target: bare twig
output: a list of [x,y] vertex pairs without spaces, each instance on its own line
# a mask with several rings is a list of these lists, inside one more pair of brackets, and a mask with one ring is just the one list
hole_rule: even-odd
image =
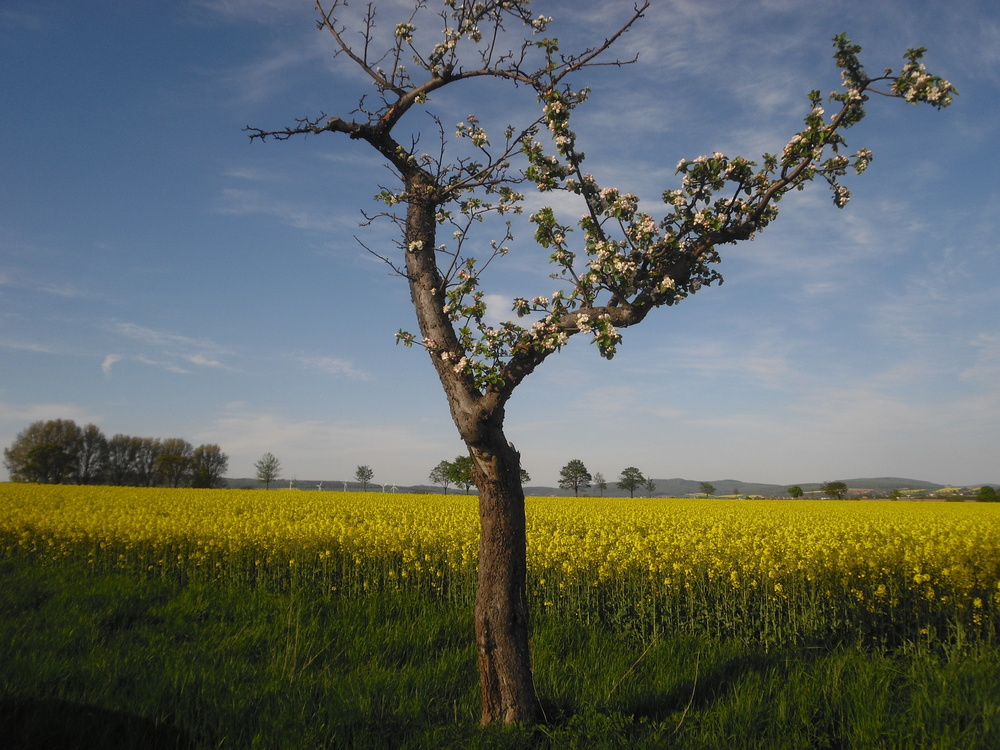
[[700,661],[700,651],[696,656],[695,672],[693,681],[691,694],[688,702],[674,730],[673,735],[677,734],[688,712],[693,704],[697,685]]
[[639,657],[627,671],[615,684],[611,689],[605,699],[606,701],[609,700],[612,694],[617,688],[635,669],[656,642],[656,640],[650,641],[650,643]]

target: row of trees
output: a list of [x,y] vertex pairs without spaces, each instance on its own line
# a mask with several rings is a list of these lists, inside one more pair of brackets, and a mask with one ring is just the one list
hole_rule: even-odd
[[[271,483],[275,481],[280,477],[281,465],[280,460],[268,451],[254,464],[257,481],[265,483],[265,488],[269,489]],[[354,477],[356,481],[362,484],[363,490],[367,492],[367,487],[374,477],[374,472],[369,465],[359,465],[356,470]]]
[[157,439],[117,434],[108,439],[96,425],[90,424],[81,427],[71,420],[58,419],[34,422],[18,434],[11,446],[4,449],[4,463],[13,482],[103,484],[129,486],[186,486],[208,488],[222,486],[222,478],[228,467],[228,458],[218,445],[207,444],[194,447],[182,438]]
[[[572,459],[560,471],[559,487],[563,489],[573,489],[574,495],[579,496],[581,490],[585,490],[593,484],[600,492],[602,497],[608,486],[604,476],[599,472],[591,475],[582,460]],[[622,471],[617,486],[622,489],[628,490],[632,498],[637,489],[644,489],[650,494],[655,491],[655,484],[651,478],[646,478],[638,468],[629,466]]]
[[[446,495],[450,485],[460,486],[464,488],[466,495],[475,483],[473,476],[472,461],[470,455],[459,455],[452,461],[443,460],[432,469],[429,476],[431,482],[442,487]],[[530,481],[530,476],[526,470],[519,468],[520,481],[522,485]]]

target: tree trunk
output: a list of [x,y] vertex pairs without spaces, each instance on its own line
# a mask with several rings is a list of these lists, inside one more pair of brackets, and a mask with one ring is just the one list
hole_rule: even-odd
[[[474,618],[482,696],[482,724],[534,723],[540,713],[531,670],[526,592],[526,530],[524,496],[520,480],[520,458],[503,433],[504,409],[501,401],[489,400],[475,386],[468,374],[457,371],[452,363],[465,354],[445,310],[446,283],[437,266],[435,235],[439,191],[426,174],[416,169],[406,175],[407,206],[405,250],[407,276],[421,332],[449,402],[450,412],[472,458],[472,478],[478,488],[481,526],[477,592]],[[441,352],[452,353],[453,359],[443,359]]]
[[526,529],[524,496],[520,481],[519,453],[507,441],[500,426],[487,431],[487,437],[469,446],[473,462],[473,474],[478,488],[481,526],[477,591],[475,607],[475,630],[482,697],[481,724],[502,723],[532,723],[538,719],[539,705],[535,690],[530,657],[528,608],[526,598]]

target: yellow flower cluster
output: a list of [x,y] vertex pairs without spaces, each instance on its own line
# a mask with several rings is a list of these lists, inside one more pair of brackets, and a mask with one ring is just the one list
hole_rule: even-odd
[[[718,634],[747,635],[765,631],[781,638],[840,628],[846,622],[911,634],[954,627],[993,632],[994,613],[1000,608],[1000,505],[974,503],[699,500],[669,499],[528,498],[529,593],[539,604],[584,616],[663,627],[689,627],[695,622]],[[326,591],[350,593],[385,587],[418,587],[469,599],[478,554],[476,497],[369,493],[120,488],[0,484],[0,556],[21,556],[40,562],[81,559],[100,570],[113,568],[153,574],[222,579],[239,585],[310,580]]]

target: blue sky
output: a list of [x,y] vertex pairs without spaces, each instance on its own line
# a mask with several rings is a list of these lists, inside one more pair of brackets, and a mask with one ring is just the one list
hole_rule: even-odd
[[[359,227],[362,211],[391,176],[361,144],[332,134],[280,143],[249,143],[244,126],[283,127],[298,117],[349,113],[368,88],[315,23],[310,0],[182,0],[166,3],[37,1],[0,4],[0,102],[5,144],[0,156],[0,443],[6,446],[34,420],[64,418],[96,423],[104,432],[219,443],[230,458],[230,476],[251,476],[253,462],[269,450],[281,460],[285,478],[339,480],[368,463],[378,483],[423,483],[434,464],[463,452],[425,352],[393,345],[397,328],[416,330],[405,284],[357,243],[392,253],[390,226]],[[927,46],[927,66],[959,87],[959,100],[942,113],[879,97],[847,142],[875,151],[869,172],[848,182],[855,198],[839,212],[821,186],[785,198],[779,219],[753,242],[724,248],[724,282],[627,330],[617,358],[607,363],[584,340],[575,340],[521,385],[508,408],[507,429],[535,483],[555,484],[560,467],[574,457],[611,480],[630,464],[653,476],[791,483],[869,476],[903,476],[943,483],[1000,482],[1000,239],[1000,12],[992,0],[775,0],[719,2],[660,0],[620,45],[618,56],[640,55],[635,66],[591,70],[592,98],[575,118],[590,169],[604,185],[638,193],[655,216],[661,191],[677,187],[676,161],[716,151],[753,158],[780,151],[808,111],[806,93],[840,87],[829,40],[842,30],[862,46],[868,71],[899,66],[906,47]],[[509,256],[483,281],[494,316],[506,316],[510,298],[552,293],[545,255],[521,226]],[[471,85],[431,100],[427,108],[449,124],[477,112],[488,125],[532,115],[534,103],[526,89]],[[539,1],[565,48],[600,39],[632,3]],[[415,113],[405,124],[431,143],[435,134],[428,116]],[[384,3],[387,29],[405,2]]]

